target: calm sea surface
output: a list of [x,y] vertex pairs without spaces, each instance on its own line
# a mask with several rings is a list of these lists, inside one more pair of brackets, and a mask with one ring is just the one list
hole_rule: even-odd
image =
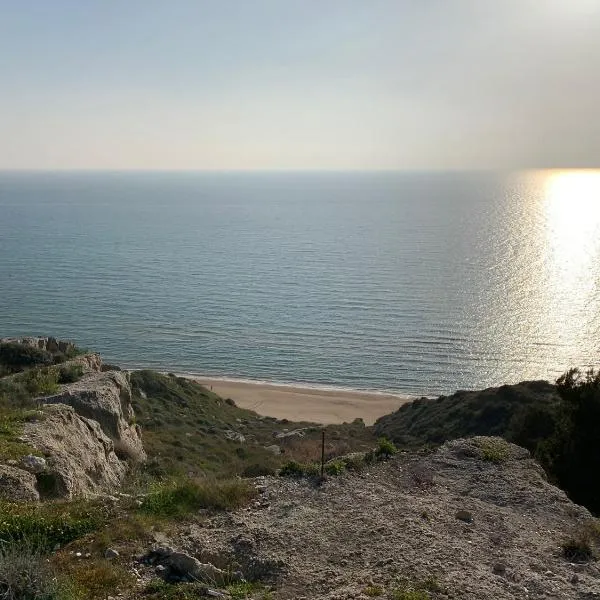
[[459,173],[297,174],[0,174],[0,336],[47,335],[71,339],[120,364],[228,377],[431,394],[534,378],[552,379],[570,366],[600,365],[600,172],[541,171],[506,174]]

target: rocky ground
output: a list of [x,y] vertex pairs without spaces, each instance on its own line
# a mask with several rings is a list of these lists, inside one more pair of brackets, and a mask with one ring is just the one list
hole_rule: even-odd
[[[160,540],[204,562],[268,578],[273,586],[273,599],[357,599],[377,596],[404,599],[438,598],[483,599],[600,599],[600,570],[595,562],[577,563],[564,559],[561,544],[578,530],[592,525],[589,511],[570,502],[564,493],[548,483],[542,470],[522,448],[500,442],[502,450],[496,452],[497,437],[451,441],[432,454],[402,454],[388,462],[376,464],[362,472],[333,477],[320,485],[304,480],[269,477],[256,479],[260,497],[250,508],[209,518],[206,523],[182,526],[176,535]],[[489,443],[494,452],[485,451]]]

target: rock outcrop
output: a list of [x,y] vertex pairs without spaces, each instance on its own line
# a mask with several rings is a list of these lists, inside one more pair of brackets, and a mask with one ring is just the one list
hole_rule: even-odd
[[27,423],[23,437],[46,457],[46,464],[44,469],[36,474],[38,482],[37,490],[42,498],[70,498],[95,494],[118,487],[126,474],[127,464],[119,459],[114,450],[113,440],[106,436],[97,422],[77,414],[73,407],[62,404],[42,405],[43,416],[37,423]]
[[[30,446],[33,453],[0,466],[0,497],[16,500],[35,500],[49,498],[70,498],[93,495],[112,491],[120,485],[126,475],[129,463],[143,461],[146,457],[132,407],[129,377],[127,372],[104,370],[100,356],[96,354],[82,354],[60,363],[56,368],[68,371],[71,366],[79,367],[76,373],[81,376],[78,381],[60,386],[60,391],[50,396],[38,398],[38,413],[25,422],[19,441]],[[10,338],[2,342],[15,342],[47,351],[55,355],[73,355],[76,348],[73,344],[51,338]]]
[[4,465],[0,465],[0,497],[12,501],[35,501],[40,499],[37,487],[37,481],[35,476],[27,471],[14,466]]
[[45,350],[53,354],[60,353],[67,354],[74,351],[77,347],[71,342],[57,339],[53,337],[22,337],[20,338],[0,338],[0,343],[16,343]]
[[47,404],[64,404],[73,407],[77,414],[97,422],[105,435],[113,441],[115,451],[120,459],[127,460],[142,461],[146,456],[142,445],[139,428],[135,425],[135,417],[131,402],[131,390],[127,373],[120,371],[108,371],[104,372],[92,371],[75,383],[67,385],[60,393],[43,398],[42,403]]

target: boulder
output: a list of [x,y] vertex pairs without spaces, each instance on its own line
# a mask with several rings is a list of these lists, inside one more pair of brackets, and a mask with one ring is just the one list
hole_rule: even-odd
[[46,466],[46,460],[41,457],[33,455],[28,455],[21,458],[21,468],[34,474],[39,473],[45,470]]
[[224,433],[225,437],[230,440],[236,442],[241,443],[245,443],[246,440],[244,435],[240,433],[236,432],[232,430],[226,430]]
[[[142,560],[147,563],[156,565],[160,572],[161,577],[168,581],[179,581],[184,580],[222,585],[232,579],[232,575],[216,567],[210,563],[203,563],[194,557],[182,552],[178,552],[169,547],[158,547],[148,553]],[[242,578],[239,573],[237,578]]]
[[40,499],[39,493],[36,488],[36,479],[34,475],[22,469],[6,465],[0,465],[0,497],[6,500],[13,501],[36,501]]
[[77,414],[97,422],[106,436],[114,442],[115,453],[122,459],[130,459],[138,462],[143,461],[146,457],[141,440],[139,428],[135,425],[128,374],[121,371],[107,371],[105,372],[91,372],[78,381],[65,386],[60,393],[43,398],[42,402],[46,404],[65,404],[73,407]]
[[114,489],[119,486],[127,471],[126,463],[120,460],[115,453],[113,441],[104,433],[96,421],[78,415],[73,407],[61,404],[43,406],[44,419],[36,423],[26,423],[23,437],[32,445],[46,456],[46,465],[44,470],[37,474],[39,493],[44,497],[72,498],[76,496],[88,496]]

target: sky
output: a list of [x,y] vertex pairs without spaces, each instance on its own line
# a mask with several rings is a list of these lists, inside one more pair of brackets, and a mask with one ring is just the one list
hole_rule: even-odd
[[486,169],[600,167],[600,0],[0,0],[0,169],[274,170]]

